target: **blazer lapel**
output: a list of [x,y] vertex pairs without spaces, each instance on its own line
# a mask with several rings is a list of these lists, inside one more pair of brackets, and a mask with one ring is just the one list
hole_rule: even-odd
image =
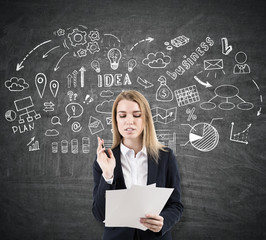
[[158,164],[157,164],[153,158],[149,157],[148,158],[148,174],[147,185],[149,185],[155,183],[156,183],[157,177]]
[[116,160],[116,166],[114,170],[115,179],[114,179],[116,182],[116,189],[126,189],[125,181],[123,175],[121,162],[120,153],[120,144],[119,146],[115,148],[112,150],[115,158]]

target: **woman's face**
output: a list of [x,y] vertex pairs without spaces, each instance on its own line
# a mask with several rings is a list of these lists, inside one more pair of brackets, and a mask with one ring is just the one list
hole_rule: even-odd
[[144,127],[144,113],[142,113],[139,106],[137,102],[126,100],[122,100],[118,103],[117,108],[117,112],[116,117],[119,133],[123,136],[124,140],[142,140],[142,136],[141,135],[143,131]]

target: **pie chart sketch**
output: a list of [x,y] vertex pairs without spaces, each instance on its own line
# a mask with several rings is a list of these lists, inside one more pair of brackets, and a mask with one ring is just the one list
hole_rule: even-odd
[[16,119],[17,115],[15,111],[11,110],[9,110],[5,113],[5,117],[7,121],[12,122]]
[[183,125],[188,125],[192,128],[191,129],[189,133],[189,141],[185,143],[185,144],[181,144],[181,146],[185,146],[186,145],[190,142],[191,145],[196,149],[203,152],[208,152],[214,149],[217,145],[219,141],[219,134],[215,127],[208,123],[204,123],[202,122],[192,126],[188,124],[180,124]]

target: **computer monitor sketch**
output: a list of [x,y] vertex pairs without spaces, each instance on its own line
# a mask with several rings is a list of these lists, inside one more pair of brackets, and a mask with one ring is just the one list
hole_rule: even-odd
[[36,111],[34,110],[28,110],[33,107],[34,107],[34,105],[31,96],[30,96],[17,100],[14,101],[14,106],[15,104],[16,109],[18,112],[25,111],[25,112],[19,115],[19,123],[21,124],[25,122],[24,117],[25,115],[28,122],[32,122],[33,120],[33,116],[30,115],[32,112],[32,115],[34,115],[34,118],[37,119],[41,118],[41,115],[36,113]]

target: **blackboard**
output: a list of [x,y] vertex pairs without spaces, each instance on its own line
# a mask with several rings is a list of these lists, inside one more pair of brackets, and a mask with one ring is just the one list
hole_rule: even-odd
[[227,1],[161,1],[157,0],[135,1],[112,0],[107,1],[1,1],[0,28],[1,123],[0,178],[0,239],[100,239],[104,226],[95,220],[91,212],[93,180],[92,175],[92,164],[95,158],[96,136],[100,136],[106,140],[106,145],[111,144],[112,136],[110,121],[110,107],[114,98],[124,89],[136,89],[145,95],[150,103],[159,140],[173,149],[177,157],[181,175],[182,201],[185,207],[181,220],[172,230],[173,239],[266,239],[266,171],[265,124],[266,63],[265,2],[245,0]]

